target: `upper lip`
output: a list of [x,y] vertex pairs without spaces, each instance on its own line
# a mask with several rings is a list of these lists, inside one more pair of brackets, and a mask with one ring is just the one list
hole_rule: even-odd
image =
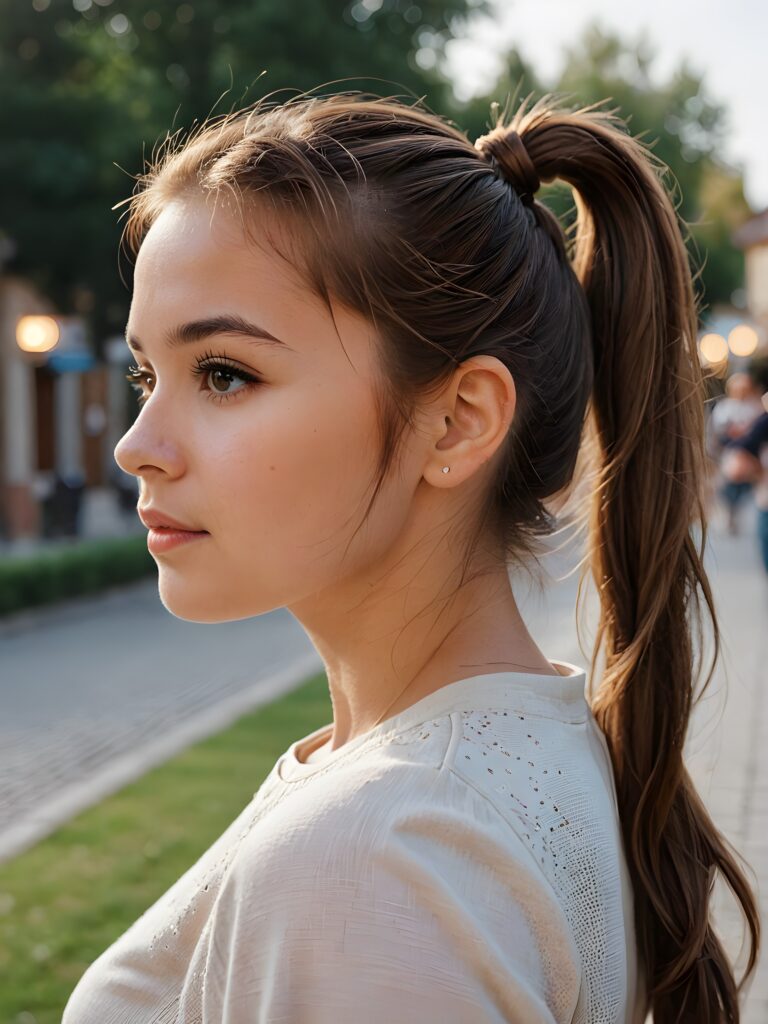
[[206,532],[182,523],[158,509],[147,506],[145,507],[138,507],[139,516],[144,525],[150,528],[170,528],[192,532]]

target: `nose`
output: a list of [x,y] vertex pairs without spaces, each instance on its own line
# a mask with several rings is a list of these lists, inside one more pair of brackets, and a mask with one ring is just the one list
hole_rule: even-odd
[[177,476],[184,470],[181,450],[172,431],[172,421],[170,415],[159,416],[159,407],[151,399],[140,411],[134,422],[118,442],[112,453],[117,464],[124,472],[137,477],[159,472],[171,476]]

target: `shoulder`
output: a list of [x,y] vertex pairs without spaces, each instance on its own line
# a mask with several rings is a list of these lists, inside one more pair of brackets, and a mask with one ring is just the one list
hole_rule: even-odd
[[557,840],[563,840],[568,822],[566,807],[559,804],[563,789],[588,793],[595,813],[611,813],[608,779],[601,777],[592,746],[585,738],[585,721],[565,722],[556,717],[493,709],[455,712],[426,722],[314,775],[290,785],[237,853],[243,872],[264,877],[265,865],[279,867],[288,857],[296,870],[302,865],[311,874],[318,861],[336,857],[363,865],[377,858],[395,858],[414,847],[460,849],[467,861],[480,862],[492,851],[504,851],[504,865],[515,864],[546,882],[552,881],[551,863],[542,858],[550,832],[558,831]]
[[451,721],[447,719],[421,727],[423,753],[418,758],[403,752],[403,744],[385,747],[374,759],[362,758],[303,787],[275,808],[262,829],[256,828],[245,838],[232,864],[232,883],[264,905],[295,900],[300,905],[338,906],[340,914],[350,901],[373,910],[383,903],[412,907],[415,902],[437,915],[453,903],[467,907],[478,920],[496,916],[504,907],[505,927],[530,937],[533,920],[550,941],[554,932],[569,933],[569,925],[550,881],[523,833],[525,823],[507,812],[470,776],[455,771],[452,763],[470,747],[451,739]]
[[394,760],[374,775],[310,800],[311,787],[306,787],[305,814],[283,818],[268,851],[256,830],[243,842],[221,891],[217,926],[234,962],[263,948],[265,957],[290,969],[284,993],[278,980],[272,987],[282,1011],[299,1012],[291,1002],[295,992],[315,993],[315,1021],[337,1019],[363,1000],[374,1000],[370,1021],[438,1019],[496,1021],[568,1022],[579,997],[583,972],[580,957],[566,917],[552,889],[517,834],[486,798],[444,764],[410,763]]

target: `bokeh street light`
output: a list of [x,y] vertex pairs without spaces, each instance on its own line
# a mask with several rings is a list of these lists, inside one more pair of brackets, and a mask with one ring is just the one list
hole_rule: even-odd
[[751,356],[756,351],[758,344],[758,335],[756,330],[752,326],[742,323],[734,327],[730,332],[728,336],[728,347],[733,355],[743,357]]
[[42,315],[27,315],[20,318],[17,323],[16,330],[16,339],[18,347],[23,351],[33,353],[42,353],[50,351],[58,344],[60,337],[60,328],[56,319],[50,316]]
[[705,362],[713,366],[718,366],[727,361],[729,350],[728,344],[722,335],[715,333],[707,333],[700,338],[699,347],[700,353]]

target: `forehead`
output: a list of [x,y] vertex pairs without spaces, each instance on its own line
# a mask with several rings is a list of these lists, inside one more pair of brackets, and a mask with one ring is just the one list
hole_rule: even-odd
[[249,212],[247,233],[235,202],[219,196],[201,195],[169,202],[152,224],[140,247],[135,266],[133,299],[126,333],[142,339],[163,333],[181,323],[213,316],[225,311],[259,324],[292,347],[329,358],[350,357],[359,368],[371,361],[374,336],[372,324],[358,313],[333,300],[333,313],[284,255],[291,253],[292,241],[268,210]]
[[137,257],[134,279],[134,297],[153,304],[176,305],[190,302],[190,293],[200,297],[215,294],[219,302],[256,296],[261,303],[288,295],[310,304],[317,299],[299,274],[275,249],[270,240],[276,235],[280,243],[284,237],[274,219],[257,215],[246,236],[240,212],[220,195],[175,200],[163,209],[145,236]]

